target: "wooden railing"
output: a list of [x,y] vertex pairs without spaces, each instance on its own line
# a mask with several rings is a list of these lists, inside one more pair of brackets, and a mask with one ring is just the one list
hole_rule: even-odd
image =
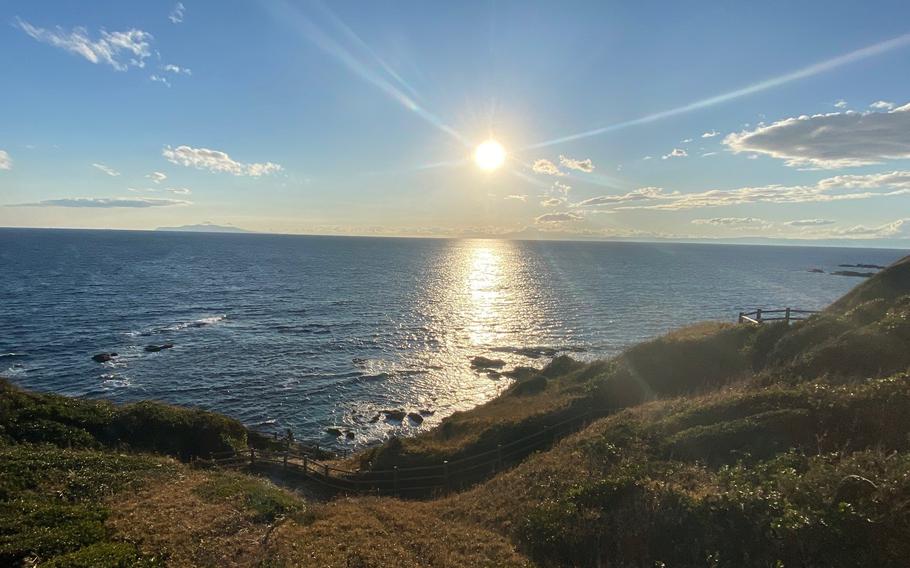
[[769,310],[760,308],[750,312],[739,312],[738,319],[738,323],[746,323],[760,325],[766,322],[773,321],[784,321],[788,323],[794,321],[803,320],[819,312],[814,310],[804,310],[787,307],[783,309],[773,309]]
[[233,468],[263,466],[281,467],[285,472],[302,475],[334,492],[349,494],[367,494],[417,497],[444,493],[469,486],[519,462],[533,452],[550,446],[563,436],[579,430],[591,421],[614,411],[616,410],[586,411],[568,419],[545,426],[536,433],[501,444],[490,450],[434,465],[373,470],[352,470],[336,467],[327,462],[317,460],[288,444],[284,451],[264,450],[251,447],[245,452],[225,452],[210,455],[208,459],[197,459],[196,466],[204,467]]

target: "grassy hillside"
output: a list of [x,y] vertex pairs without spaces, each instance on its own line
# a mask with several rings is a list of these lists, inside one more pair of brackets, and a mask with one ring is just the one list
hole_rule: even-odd
[[631,348],[612,360],[585,364],[559,357],[542,370],[522,370],[506,394],[476,409],[448,417],[439,428],[413,438],[391,441],[356,458],[364,468],[437,463],[491,448],[575,415],[591,422],[514,466],[461,492],[419,500],[341,496],[325,501],[285,490],[252,473],[193,469],[182,461],[215,450],[244,447],[248,433],[236,422],[214,414],[151,403],[122,406],[29,393],[0,382],[0,565],[99,566],[573,566],[907,566],[910,546],[910,263],[908,258],[866,281],[819,316],[791,325],[698,324]]

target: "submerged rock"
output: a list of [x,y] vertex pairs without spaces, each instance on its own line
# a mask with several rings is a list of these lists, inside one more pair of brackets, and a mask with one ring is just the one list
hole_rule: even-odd
[[407,417],[412,421],[419,425],[420,423],[421,425],[424,420],[423,415],[422,417],[420,413],[416,412],[411,412],[407,414]]
[[144,351],[149,352],[158,352],[165,349],[169,349],[174,347],[174,343],[168,343],[160,345],[147,345],[144,349]]
[[884,266],[873,264],[865,264],[859,263],[861,264],[838,264],[839,267],[854,268],[877,269],[879,270],[887,268]]
[[355,433],[352,431],[349,430],[345,432],[345,437],[348,439],[354,439],[355,437]]
[[504,367],[506,363],[504,360],[498,359],[493,359],[482,356],[476,356],[471,358],[471,367],[477,369],[485,370],[486,369],[496,369]]
[[329,434],[337,437],[342,435],[342,430],[338,428],[334,427],[330,427],[325,430],[327,434]]
[[823,270],[819,268],[812,268],[808,270],[808,272],[813,273],[824,273],[824,270]]
[[833,275],[852,277],[858,277],[867,278],[871,277],[875,275],[875,273],[869,272],[845,271],[835,271],[830,273]]
[[107,362],[118,356],[118,353],[100,353],[92,356],[92,360],[96,362],[101,363]]

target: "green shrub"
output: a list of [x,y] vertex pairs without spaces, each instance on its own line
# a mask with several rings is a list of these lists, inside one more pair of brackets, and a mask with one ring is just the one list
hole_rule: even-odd
[[55,557],[41,566],[52,568],[150,568],[164,565],[163,561],[159,559],[142,555],[134,545],[128,543],[114,542],[103,542],[90,545],[77,551]]
[[236,503],[240,502],[247,509],[253,512],[255,521],[271,522],[279,517],[300,511],[303,507],[302,501],[296,497],[274,486],[265,480],[259,480],[244,476],[228,473],[211,474],[208,479],[194,490],[200,497],[212,501],[222,501]]

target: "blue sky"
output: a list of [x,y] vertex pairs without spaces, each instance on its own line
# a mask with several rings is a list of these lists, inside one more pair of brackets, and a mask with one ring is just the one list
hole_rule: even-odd
[[[0,8],[0,62],[6,87],[0,90],[0,226],[139,228],[207,223],[289,233],[576,238],[772,238],[873,241],[903,247],[910,233],[910,5],[905,2],[630,3],[626,2],[307,2],[286,0],[186,2],[5,2]],[[479,169],[471,157],[476,145],[491,137],[501,143],[509,158],[493,173]]]

